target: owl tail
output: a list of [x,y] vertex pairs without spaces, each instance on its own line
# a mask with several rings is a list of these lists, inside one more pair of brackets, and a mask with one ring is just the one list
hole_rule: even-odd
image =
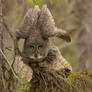
[[72,41],[71,40],[70,36],[69,35],[66,31],[61,30],[56,27],[55,24],[54,20],[49,10],[45,4],[41,10],[39,18],[39,23],[41,31],[41,33],[43,37],[43,38],[47,39],[46,38],[48,39],[50,37],[57,37],[67,41],[68,42]]

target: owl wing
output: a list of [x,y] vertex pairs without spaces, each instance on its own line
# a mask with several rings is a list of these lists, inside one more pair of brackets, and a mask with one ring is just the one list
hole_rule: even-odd
[[40,14],[38,14],[40,11],[39,6],[35,5],[37,6],[33,6],[35,7],[29,9],[25,15],[21,24],[19,31],[16,32],[16,36],[20,38],[27,38],[29,35],[31,30],[35,27],[36,27],[37,19],[38,21],[38,15]]
[[63,69],[68,69],[72,71],[72,68],[68,61],[63,57],[58,49],[59,48],[57,48],[53,46],[51,46],[51,48],[47,57],[45,61],[40,64],[40,66],[45,67],[52,69],[58,70]]
[[67,69],[68,69],[72,71],[72,67],[68,61],[61,55],[57,64],[56,70],[57,69],[64,69],[62,68]]
[[55,25],[54,19],[51,13],[47,7],[48,6],[44,5],[40,12],[39,17],[38,24],[39,22],[38,26],[39,25],[41,30],[40,30],[43,37],[43,38],[47,39],[46,38],[52,37],[56,37],[55,36],[62,39],[67,41],[68,42],[72,41],[71,40],[71,39],[68,33],[65,31],[61,29],[58,29]]

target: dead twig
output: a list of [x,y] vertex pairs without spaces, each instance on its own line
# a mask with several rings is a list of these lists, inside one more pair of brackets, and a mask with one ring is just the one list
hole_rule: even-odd
[[7,58],[1,49],[0,47],[0,51],[4,58],[6,62],[9,66],[15,78],[18,79],[21,84],[23,84],[19,77],[18,77],[12,67]]
[[10,30],[5,22],[3,20],[3,24],[6,29],[6,30],[9,34],[13,41],[14,45],[14,50],[13,61],[11,66],[13,67],[14,61],[15,63],[16,51],[16,40]]

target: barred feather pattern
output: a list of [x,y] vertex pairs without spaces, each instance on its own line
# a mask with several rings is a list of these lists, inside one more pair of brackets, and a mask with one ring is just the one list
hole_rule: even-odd
[[39,19],[39,23],[41,31],[43,37],[47,38],[51,36],[52,34],[53,36],[54,31],[56,31],[55,23],[53,18],[49,10],[46,6],[47,5],[44,5],[40,13]]
[[[42,63],[39,63],[39,67],[48,68],[50,70],[54,70],[58,71],[64,69],[70,69],[68,70],[72,71],[72,67],[71,66],[68,62],[61,54],[58,49],[59,48],[57,48],[53,46],[52,46],[50,50],[49,51],[48,55]],[[16,57],[16,59],[14,65],[14,69],[16,72],[16,73],[20,74],[23,79],[26,79],[27,83],[28,82],[32,79],[33,73],[32,67],[28,66],[30,65],[25,64],[22,57]],[[27,58],[25,58],[25,62],[27,62]],[[36,68],[35,66],[34,68]]]
[[49,68],[50,69],[58,70],[63,69],[65,68],[70,70],[71,71],[72,71],[72,67],[71,66],[68,62],[61,54],[59,50],[59,49],[54,46],[51,46],[50,50],[49,51],[48,55],[44,62],[40,63],[40,66]]
[[21,38],[27,38],[28,37],[30,33],[33,33],[31,31],[34,29],[36,29],[36,26],[38,18],[38,14],[40,11],[40,10],[38,6],[34,6],[34,7],[29,9],[25,15],[20,27],[20,29],[21,30],[17,31],[17,36]]
[[[51,14],[49,10],[46,6],[42,6],[44,7],[40,10],[38,6],[34,6],[33,8],[29,9],[25,16],[24,15],[24,19],[20,27],[20,30],[16,32],[16,37],[19,38],[25,38],[23,39],[28,38],[24,41],[27,43],[30,43],[30,41],[35,42],[45,42],[46,44],[46,40],[49,44],[49,39],[47,38],[54,36],[58,37],[65,40],[70,41],[70,39],[69,35],[65,32],[61,31],[56,28],[55,23]],[[67,62],[60,53],[60,52],[57,48],[52,45],[48,50],[49,51],[47,56],[43,62],[39,64],[41,68],[42,67],[46,67],[50,69],[53,69],[58,70],[62,68],[68,68],[69,70],[73,70],[72,69],[71,65]],[[17,70],[19,74],[20,72],[25,79],[26,76],[28,80],[31,80],[32,78],[32,69],[27,65],[22,62],[24,61],[20,61],[20,63],[17,62],[18,68],[18,70],[15,69],[16,72]],[[46,46],[48,47],[49,45],[47,44]],[[44,38],[47,40],[42,39]],[[25,71],[25,75],[24,73]]]
[[[67,40],[70,41],[70,36],[62,30],[58,31],[58,29],[55,25],[55,23],[53,17],[50,12],[46,5],[45,4],[41,10],[40,11],[39,6],[35,5],[37,6],[32,7],[34,8],[29,9],[25,15],[21,25],[19,31],[16,32],[16,36],[20,38],[27,38],[29,35],[34,33],[34,30],[38,31],[39,30],[41,31],[37,32],[37,34],[41,34],[42,37],[46,39],[50,38],[48,37],[53,37],[55,36],[59,38],[63,39],[67,41]],[[59,34],[61,35],[56,35]]]

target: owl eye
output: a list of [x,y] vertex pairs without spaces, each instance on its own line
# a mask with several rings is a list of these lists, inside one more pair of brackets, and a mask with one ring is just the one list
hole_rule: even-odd
[[34,50],[34,46],[31,45],[30,47],[33,51]]
[[39,45],[38,47],[39,51],[42,47],[42,45]]

